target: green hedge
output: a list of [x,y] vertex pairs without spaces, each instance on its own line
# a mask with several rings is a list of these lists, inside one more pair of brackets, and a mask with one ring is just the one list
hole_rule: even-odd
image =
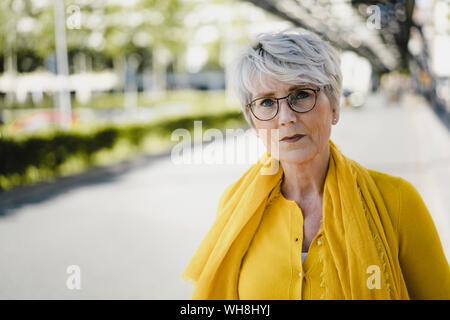
[[244,127],[246,123],[241,112],[235,110],[222,113],[207,115],[196,115],[165,119],[149,123],[120,125],[109,125],[86,132],[70,131],[54,131],[53,133],[41,136],[31,136],[23,138],[6,137],[0,140],[0,191],[22,184],[50,179],[55,176],[66,174],[68,162],[77,162],[78,171],[97,164],[96,156],[100,151],[109,150],[108,158],[114,157],[114,149],[119,147],[119,142],[134,150],[140,150],[143,141],[150,136],[153,140],[163,142],[169,147],[171,134],[175,129],[183,128],[192,132],[194,128],[194,121],[201,120],[203,130],[210,128],[223,129],[229,127]]

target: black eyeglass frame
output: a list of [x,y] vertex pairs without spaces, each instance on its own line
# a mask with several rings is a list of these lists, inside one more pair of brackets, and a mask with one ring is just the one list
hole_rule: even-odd
[[[280,107],[280,102],[278,101],[282,100],[287,99],[288,105],[291,110],[297,113],[305,113],[311,111],[315,106],[317,102],[317,93],[321,91],[321,89],[320,88],[316,89],[312,88],[297,88],[299,89],[295,90],[287,95],[287,96],[279,98],[269,97],[260,97],[253,100],[249,103],[248,103],[246,107],[250,108],[250,109],[252,113],[255,117],[256,118],[261,121],[269,121],[273,119],[278,115]],[[315,100],[313,105],[309,110],[305,111],[298,111],[294,109],[289,100],[290,96],[295,92],[298,90],[310,90],[314,92]],[[255,115],[251,106],[254,102],[262,99],[273,99],[277,101],[277,110],[275,114],[272,118],[268,119],[261,119],[259,118]]]

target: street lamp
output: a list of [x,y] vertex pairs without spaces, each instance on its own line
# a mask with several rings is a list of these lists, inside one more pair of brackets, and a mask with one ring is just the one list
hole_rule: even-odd
[[71,104],[69,82],[69,73],[68,60],[66,36],[65,14],[64,5],[64,0],[54,0],[54,17],[56,53],[56,60],[57,80],[58,84],[57,89],[57,105],[54,107],[59,110],[61,128],[69,128],[72,122],[71,109]]

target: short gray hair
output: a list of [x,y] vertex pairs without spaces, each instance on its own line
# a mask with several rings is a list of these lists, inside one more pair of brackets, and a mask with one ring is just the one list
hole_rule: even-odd
[[342,76],[340,68],[340,59],[336,50],[329,44],[315,34],[302,29],[290,29],[275,33],[263,33],[257,36],[253,43],[244,47],[234,59],[231,67],[234,86],[245,117],[248,123],[254,128],[249,108],[246,107],[253,97],[255,80],[265,87],[260,77],[264,74],[283,82],[295,84],[313,84],[322,88],[330,101],[331,106],[334,110],[339,110],[342,87]]

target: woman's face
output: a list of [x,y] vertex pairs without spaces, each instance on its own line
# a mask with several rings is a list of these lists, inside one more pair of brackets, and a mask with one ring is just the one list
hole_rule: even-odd
[[[331,126],[335,117],[338,122],[338,113],[333,111],[330,105],[329,99],[323,91],[317,92],[317,100],[314,108],[306,113],[298,113],[293,111],[288,105],[287,99],[279,101],[280,105],[278,114],[271,120],[265,121],[259,120],[252,114],[253,122],[259,136],[272,156],[280,161],[301,163],[311,160],[320,153],[325,151],[328,146],[331,132]],[[253,94],[253,99],[267,96],[274,97],[285,97],[290,93],[289,89],[299,86],[281,82],[263,74],[262,81],[265,85],[264,89],[259,84]],[[304,135],[300,139],[294,142],[284,141],[281,139],[297,134]],[[317,89],[317,86],[309,85],[304,85],[304,87]]]

